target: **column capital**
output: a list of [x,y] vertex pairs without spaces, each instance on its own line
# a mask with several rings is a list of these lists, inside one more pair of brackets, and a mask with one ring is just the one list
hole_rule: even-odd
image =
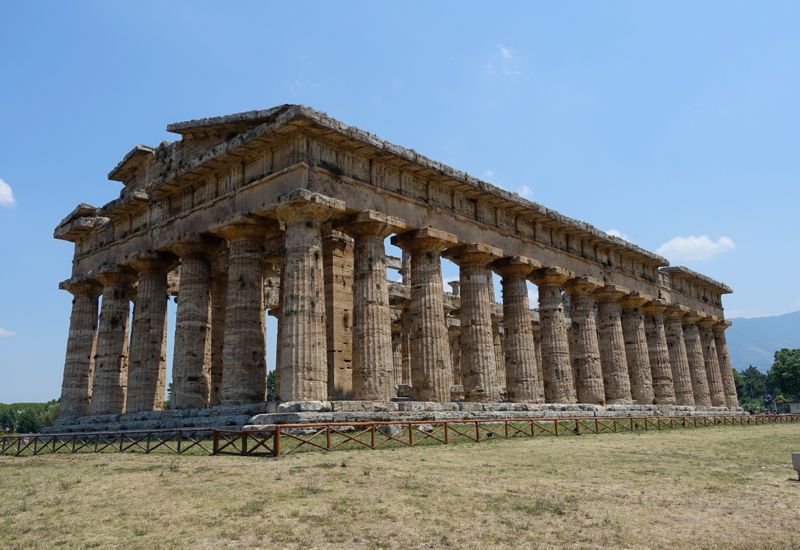
[[122,264],[129,267],[140,273],[154,272],[161,271],[167,272],[175,268],[178,264],[178,258],[173,254],[168,252],[148,251],[141,251],[128,256]]
[[485,267],[489,263],[503,254],[501,249],[480,243],[469,243],[446,249],[442,256],[449,259],[460,266],[469,265]]
[[715,333],[721,333],[728,329],[732,325],[731,321],[724,319],[720,319],[712,328]]
[[82,276],[76,276],[59,283],[59,289],[69,291],[75,298],[84,296],[93,298],[99,296],[102,292],[102,286],[95,280]]
[[575,273],[567,269],[559,267],[543,267],[532,272],[528,277],[530,281],[538,286],[560,286],[570,279],[575,278]]
[[630,290],[619,285],[611,284],[607,284],[591,293],[593,297],[598,303],[613,302],[617,302],[624,296],[630,294]]
[[513,276],[526,277],[534,270],[541,268],[541,262],[524,256],[517,255],[500,258],[491,262],[488,267],[502,277]]
[[333,225],[353,238],[374,236],[384,239],[390,235],[400,232],[406,229],[406,225],[404,221],[398,218],[392,217],[372,210],[368,210],[345,216]]
[[662,299],[657,299],[646,303],[641,307],[646,313],[651,314],[662,313],[666,310],[668,305],[666,301]]
[[634,291],[620,299],[619,302],[620,306],[624,309],[642,307],[644,304],[653,301],[653,296],[635,291]]
[[284,226],[280,221],[246,213],[237,213],[217,223],[214,227],[210,229],[210,232],[225,238],[232,242],[245,240],[256,241],[262,241],[274,233],[284,230]]
[[460,281],[456,280],[457,281],[451,281],[447,283],[451,287],[453,296],[459,296],[460,288]]
[[298,189],[285,195],[280,196],[277,201],[278,205],[272,210],[271,214],[283,221],[288,222],[304,221],[313,224],[318,224],[326,220],[335,214],[344,213],[346,205],[343,201],[312,192],[306,189]]
[[687,314],[682,317],[682,324],[697,324],[706,317],[706,314],[700,311],[696,310],[690,310]]
[[698,325],[704,328],[711,328],[719,322],[720,318],[716,316],[712,315],[706,315],[706,317],[698,322]]
[[392,244],[408,252],[415,250],[440,252],[445,249],[458,243],[458,239],[455,235],[429,227],[409,231],[399,234],[393,236],[391,240]]
[[103,285],[116,284],[132,286],[137,280],[135,272],[129,267],[121,266],[102,266],[90,272],[89,277],[93,278]]
[[203,256],[208,259],[219,253],[221,249],[225,248],[226,244],[224,240],[217,237],[195,233],[192,232],[181,235],[169,243],[166,248],[170,250],[181,258],[193,256]]
[[665,311],[665,316],[669,319],[679,319],[686,315],[690,311],[688,307],[676,304],[668,305]]
[[570,294],[591,293],[604,286],[603,280],[588,276],[568,280],[563,286],[564,290]]
[[263,264],[263,277],[268,278],[276,274],[281,272],[281,267],[280,265],[265,261]]

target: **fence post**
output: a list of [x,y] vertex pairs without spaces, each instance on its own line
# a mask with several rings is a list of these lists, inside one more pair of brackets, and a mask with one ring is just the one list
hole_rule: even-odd
[[326,450],[330,450],[331,448],[331,430],[330,425],[326,425]]
[[444,434],[445,444],[449,444],[449,422],[445,420],[444,427]]
[[375,431],[376,429],[375,424],[372,424],[371,429],[371,447],[374,451],[375,447]]
[[241,454],[243,455],[247,454],[247,439],[248,435],[246,431],[241,432],[242,448]]
[[277,424],[274,433],[274,454],[276,457],[280,456],[280,436],[281,428]]
[[215,428],[212,433],[213,443],[213,449],[212,454],[217,455],[219,452],[219,434],[217,429]]
[[409,437],[409,445],[412,446],[414,445],[413,434],[413,426],[411,422],[408,423]]

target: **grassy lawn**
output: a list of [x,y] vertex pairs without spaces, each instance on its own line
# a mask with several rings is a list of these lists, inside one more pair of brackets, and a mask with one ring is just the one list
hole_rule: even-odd
[[332,453],[312,452],[273,458],[128,453],[0,457],[0,548],[109,548],[154,550],[172,548],[713,548],[800,548],[800,484],[791,468],[790,452],[800,450],[800,424],[780,424],[749,427],[734,426],[632,433],[518,439],[379,450],[346,450]]

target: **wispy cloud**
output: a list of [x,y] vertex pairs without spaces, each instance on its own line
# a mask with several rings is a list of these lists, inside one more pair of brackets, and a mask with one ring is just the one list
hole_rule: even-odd
[[18,333],[1,328],[0,329],[0,337],[8,337],[18,335],[16,334]]
[[626,241],[631,242],[631,239],[625,234],[616,229],[611,229],[607,231],[606,232],[606,233],[612,236],[617,237]]
[[510,49],[501,44],[497,46],[502,55],[505,59],[510,59],[512,58],[512,54],[510,50]]
[[495,174],[494,171],[490,170],[487,170],[482,176],[483,179],[487,180],[491,179],[494,175]]
[[316,82],[295,80],[293,81],[284,81],[281,86],[292,94],[295,94],[301,92],[307,92],[317,88]]
[[5,206],[10,206],[15,204],[15,198],[14,198],[11,186],[4,181],[5,180],[0,179],[0,205]]
[[527,186],[522,186],[519,190],[519,195],[527,199],[529,199],[532,197],[532,193],[531,189]]
[[692,236],[684,238],[679,236],[663,244],[656,252],[661,255],[671,260],[686,260],[690,261],[705,260],[736,247],[735,243],[729,238],[722,235],[717,242],[712,241],[706,234],[699,237]]

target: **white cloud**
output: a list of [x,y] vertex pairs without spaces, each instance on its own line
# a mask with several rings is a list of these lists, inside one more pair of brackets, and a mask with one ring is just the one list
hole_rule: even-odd
[[509,49],[502,45],[498,45],[498,47],[503,57],[507,59],[511,59],[512,57],[511,51]]
[[16,202],[13,196],[12,188],[4,181],[0,178],[0,205],[5,206],[11,206]]
[[519,190],[519,194],[523,197],[529,199],[531,198],[532,194],[532,192],[530,188],[526,186],[522,186]]
[[16,334],[18,333],[1,328],[0,329],[0,337],[8,337],[18,335]]
[[616,229],[611,229],[607,231],[606,232],[606,233],[612,236],[617,237],[626,241],[631,242],[631,239],[625,234]]
[[482,178],[487,180],[494,176],[494,171],[488,170],[483,174]]
[[663,244],[656,252],[661,255],[671,260],[706,260],[716,255],[736,247],[735,243],[729,237],[721,236],[716,243],[710,239],[706,234],[699,237],[692,236],[685,238],[679,236]]

